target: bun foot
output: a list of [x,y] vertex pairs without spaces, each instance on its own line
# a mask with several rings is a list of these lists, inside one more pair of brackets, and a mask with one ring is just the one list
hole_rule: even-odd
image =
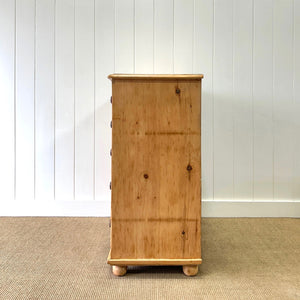
[[198,265],[183,265],[183,273],[187,276],[193,276],[197,275],[198,271]]
[[112,271],[115,276],[124,276],[126,274],[127,270],[127,266],[119,266],[113,265],[112,267]]

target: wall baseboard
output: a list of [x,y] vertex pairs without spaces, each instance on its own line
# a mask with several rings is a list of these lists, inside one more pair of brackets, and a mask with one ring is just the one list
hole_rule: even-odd
[[[52,200],[46,201],[34,200],[30,201],[12,200],[7,204],[8,201],[2,202],[2,204],[0,199],[0,216],[60,216],[103,217],[110,216],[110,201],[58,201]],[[205,217],[300,217],[300,201],[280,201],[282,202],[270,201],[216,201],[204,200],[202,203],[202,216]]]
[[9,204],[0,202],[0,216],[60,216],[60,217],[64,216],[69,217],[73,216],[84,217],[95,217],[99,216],[104,217],[110,215],[110,201],[89,201],[91,200],[81,201],[73,200],[67,201],[63,201],[51,200],[47,201],[41,200],[23,201],[17,200],[13,200],[9,202]]
[[202,216],[205,217],[300,217],[300,201],[251,201],[245,200],[247,201],[202,201]]

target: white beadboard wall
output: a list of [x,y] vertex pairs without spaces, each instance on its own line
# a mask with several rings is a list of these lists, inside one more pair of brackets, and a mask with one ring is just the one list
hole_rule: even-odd
[[202,128],[202,164],[203,216],[281,216],[300,217],[300,1],[296,0],[66,0],[0,0],[0,134],[1,138],[0,161],[0,215],[106,216],[110,214],[110,183],[111,111],[111,84],[106,75],[112,73],[203,73]]

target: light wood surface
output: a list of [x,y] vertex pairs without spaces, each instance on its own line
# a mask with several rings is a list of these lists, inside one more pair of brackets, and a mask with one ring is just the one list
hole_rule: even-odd
[[147,77],[129,81],[122,77],[115,77],[112,83],[113,87],[112,138],[112,164],[111,243],[111,251],[108,263],[115,265],[145,264],[160,265],[169,264],[176,265],[201,264],[200,232],[201,198],[200,133],[201,82],[197,80],[177,79],[169,77],[167,82],[161,78]]
[[180,265],[191,266],[197,265],[202,263],[202,259],[109,259],[108,262],[112,265],[128,266],[133,265],[137,265],[144,266],[148,265],[155,266],[161,265],[168,266],[176,266]]
[[145,79],[151,79],[158,80],[156,79],[165,80],[175,80],[173,79],[180,80],[200,80],[204,77],[203,76],[202,74],[112,74],[107,77],[110,79],[126,79],[130,80]]
[[124,258],[118,259],[112,259],[111,257],[111,253],[110,251],[108,258],[108,264],[120,266],[141,265],[153,265],[151,266],[160,265],[166,265],[164,266],[173,265],[197,265],[202,263],[202,259],[170,259],[166,258],[144,259],[128,259]]

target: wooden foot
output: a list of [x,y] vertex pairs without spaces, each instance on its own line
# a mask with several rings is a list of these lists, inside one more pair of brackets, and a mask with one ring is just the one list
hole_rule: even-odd
[[186,276],[193,276],[197,275],[198,271],[198,265],[183,265],[183,271]]
[[124,276],[126,274],[127,270],[127,266],[119,266],[113,265],[112,267],[112,271],[115,276]]

